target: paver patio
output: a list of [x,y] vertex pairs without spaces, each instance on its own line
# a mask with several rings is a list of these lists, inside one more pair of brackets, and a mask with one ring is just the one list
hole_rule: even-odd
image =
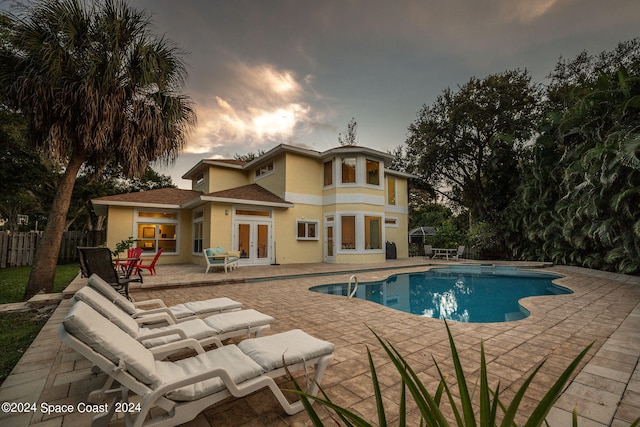
[[[522,304],[532,312],[528,318],[514,322],[477,324],[449,323],[467,375],[474,380],[479,375],[480,343],[484,342],[490,380],[494,387],[499,381],[505,397],[510,398],[529,373],[546,357],[545,362],[521,406],[523,413],[516,421],[520,424],[555,379],[577,354],[591,342],[595,344],[547,419],[553,427],[570,425],[571,410],[577,405],[581,426],[623,426],[640,416],[640,278],[578,268],[555,266],[544,270],[565,275],[556,282],[572,289],[575,294],[525,299]],[[437,385],[434,357],[453,385],[454,378],[446,330],[442,321],[401,312],[366,301],[308,292],[310,286],[326,283],[345,283],[355,271],[361,283],[381,279],[393,273],[426,270],[425,260],[390,260],[384,266],[387,270],[356,271],[376,267],[370,265],[352,266],[323,264],[243,267],[226,275],[222,272],[203,273],[205,268],[191,265],[159,266],[157,276],[145,276],[145,283],[131,291],[136,299],[161,298],[168,304],[224,296],[243,302],[246,308],[253,308],[277,318],[269,334],[298,328],[336,345],[334,360],[325,375],[322,386],[335,402],[349,407],[371,421],[375,421],[375,406],[366,354],[367,347],[372,351],[387,408],[392,417],[397,416],[401,380],[370,331],[369,327],[388,340],[403,354],[432,391]],[[104,374],[94,376],[89,362],[60,343],[56,330],[72,303],[64,300],[0,390],[0,401],[77,405],[104,380]],[[204,411],[189,426],[302,426],[311,424],[305,412],[288,417],[267,390],[239,399],[231,398]],[[17,426],[89,425],[92,415],[77,413],[45,414],[37,412],[24,414],[0,414],[0,424]],[[419,414],[413,407],[407,424],[419,425]],[[244,279],[278,277],[245,284]],[[331,413],[319,408],[320,415],[327,420]],[[83,285],[85,279],[78,279],[69,289]],[[282,386],[289,388],[292,383],[284,381]]]

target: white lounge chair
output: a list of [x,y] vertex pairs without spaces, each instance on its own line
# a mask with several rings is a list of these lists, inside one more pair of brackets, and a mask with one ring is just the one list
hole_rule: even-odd
[[[149,350],[80,300],[71,309],[59,329],[59,334],[63,342],[88,359],[120,384],[118,391],[123,401],[127,402],[131,391],[141,399],[140,410],[126,415],[127,425],[139,427],[149,424],[156,426],[173,426],[190,421],[206,408],[230,396],[242,397],[261,389],[269,388],[285,411],[289,414],[295,414],[303,409],[302,402],[289,403],[273,379],[285,374],[284,362],[292,373],[315,365],[315,375],[308,393],[315,394],[326,369],[332,358],[334,344],[313,337],[298,329],[266,337],[244,340],[239,346],[229,345],[206,352],[195,340],[184,340]],[[181,349],[186,345],[197,350],[198,355],[176,361],[155,360],[154,355],[156,351],[165,352],[169,349]],[[115,405],[115,399],[109,411],[94,418],[94,423],[105,423],[112,417]],[[147,419],[150,410],[155,408],[153,418]]]
[[[198,317],[205,317],[221,312],[240,310],[243,304],[226,297],[183,303],[168,307],[159,299],[155,299],[137,302],[133,302],[124,297],[116,291],[106,282],[96,275],[89,276],[87,284],[99,292],[131,316],[135,318],[141,317],[145,317],[149,323],[165,320],[169,323],[176,323]],[[156,307],[146,309],[143,307]]]
[[161,327],[149,328],[142,326],[145,322],[145,317],[134,319],[91,287],[85,287],[76,292],[73,299],[87,304],[121,329],[140,342],[148,348],[153,347],[188,338],[196,339],[204,347],[211,345],[222,346],[222,341],[230,338],[254,335],[258,337],[268,330],[275,319],[272,317],[252,309],[228,312],[213,315],[203,318],[194,318],[190,320]]

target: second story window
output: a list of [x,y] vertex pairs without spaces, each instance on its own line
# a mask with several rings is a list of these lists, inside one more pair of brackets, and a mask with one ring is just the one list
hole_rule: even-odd
[[333,183],[333,161],[328,161],[323,164],[323,185],[326,186],[331,186]]
[[366,180],[367,184],[376,185],[380,185],[380,163],[377,161],[366,159],[366,169],[367,173],[366,176]]
[[395,205],[397,204],[396,195],[396,181],[394,177],[389,176],[387,179],[387,204],[390,205]]
[[273,162],[270,162],[260,167],[255,169],[255,176],[256,178],[267,174],[273,172],[274,168],[274,166]]
[[356,183],[356,158],[342,158],[341,177],[341,183]]

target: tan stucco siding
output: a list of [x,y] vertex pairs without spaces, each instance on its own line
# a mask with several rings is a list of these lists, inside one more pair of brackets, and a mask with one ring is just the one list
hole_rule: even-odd
[[287,173],[287,165],[284,154],[272,160],[273,162],[273,171],[260,176],[256,177],[256,169],[251,170],[251,180],[263,188],[265,188],[277,196],[283,198],[286,186],[285,182]]
[[210,204],[210,210],[211,218],[210,227],[209,240],[204,242],[204,247],[222,247],[228,250],[231,250],[232,244],[232,204]]
[[406,258],[409,256],[408,249],[408,216],[394,213],[385,213],[385,217],[394,218],[398,220],[396,226],[385,226],[386,238],[387,241],[396,243],[397,255],[398,258]]
[[[323,228],[322,207],[309,205],[296,204],[295,208],[274,211],[274,240],[276,247],[276,255],[278,263],[302,263],[321,262],[323,258]],[[297,235],[297,224],[299,220],[317,222],[317,226],[316,230],[317,240],[298,240]]]
[[[243,186],[251,183],[247,174],[245,171],[236,169],[217,167],[210,167],[208,171],[208,175],[205,179],[209,179],[208,186],[208,190],[204,193],[209,193]],[[201,190],[201,188],[197,188],[196,189]]]
[[132,207],[109,206],[108,214],[107,233],[107,237],[106,246],[114,250],[116,243],[126,239],[131,236],[135,237],[133,229],[134,208]]
[[316,159],[306,157],[291,153],[286,153],[286,166],[287,170],[286,183],[286,192],[291,193],[302,194],[314,196],[322,196],[322,163]]

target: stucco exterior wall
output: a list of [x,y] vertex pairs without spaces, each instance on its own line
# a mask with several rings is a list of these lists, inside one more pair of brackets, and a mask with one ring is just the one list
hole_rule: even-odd
[[[208,170],[208,191],[202,190],[206,193],[214,192],[234,188],[252,183],[248,175],[245,171],[231,168],[210,166]],[[201,190],[200,188],[194,188],[197,190]]]
[[116,243],[126,239],[131,236],[134,236],[133,226],[134,208],[132,207],[109,206],[108,212],[107,233],[107,237],[106,246],[114,250]]
[[[322,262],[323,256],[323,230],[322,207],[309,205],[297,204],[294,208],[274,211],[274,240],[276,247],[276,255],[278,263],[303,263]],[[297,220],[310,221],[317,221],[317,240],[297,240]]]
[[279,197],[284,198],[284,194],[286,190],[286,185],[285,181],[287,173],[286,156],[283,154],[272,160],[274,165],[273,171],[268,173],[263,176],[255,177],[255,168],[250,171],[250,181],[255,183],[266,189]]

